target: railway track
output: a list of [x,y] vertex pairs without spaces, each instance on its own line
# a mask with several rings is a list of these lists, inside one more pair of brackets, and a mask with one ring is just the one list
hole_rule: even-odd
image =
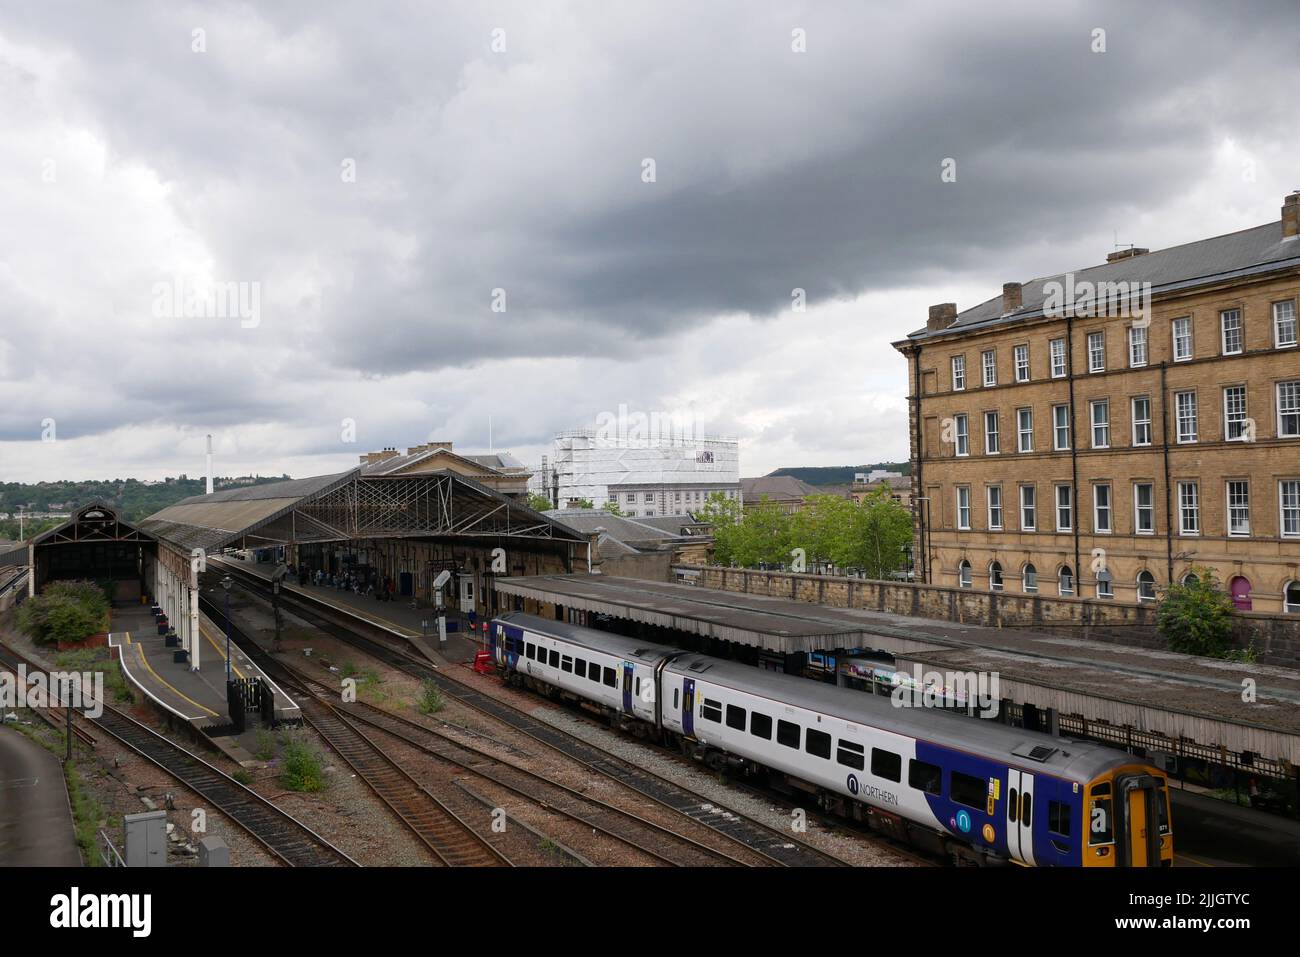
[[[107,704],[103,704],[103,711],[97,718],[82,714],[82,718],[170,774],[209,803],[255,839],[280,861],[291,866],[355,866],[356,862],[306,826],[207,762]],[[45,669],[0,643],[0,662],[14,669],[21,662],[31,668]]]
[[[712,866],[723,865],[752,866],[757,862],[743,859],[551,779],[395,713],[360,701],[337,706],[353,721],[367,724],[446,764],[450,769],[468,772],[542,808],[605,835],[660,863],[675,866]],[[274,671],[277,679],[319,698],[339,695],[339,690],[259,651],[250,653],[264,670]]]
[[[432,680],[440,690],[467,707],[504,724],[555,751],[732,840],[773,863],[782,866],[847,866],[846,862],[821,851],[787,833],[740,814],[659,775],[625,761],[605,749],[576,738],[449,675],[421,659],[358,632],[359,618],[341,622],[300,600],[298,596],[281,591],[280,602],[304,620],[396,668],[422,680]],[[228,570],[260,599],[269,600],[269,582],[231,563],[221,561],[220,566]]]
[[[332,705],[312,695],[298,701],[304,718],[372,791],[429,850],[440,863],[446,866],[510,866],[510,861],[443,802],[421,785],[395,761],[347,715]],[[230,624],[231,639],[251,656],[260,650],[239,628]],[[200,606],[214,621],[219,613],[205,595],[200,595]],[[270,663],[264,654],[258,654],[258,665]]]

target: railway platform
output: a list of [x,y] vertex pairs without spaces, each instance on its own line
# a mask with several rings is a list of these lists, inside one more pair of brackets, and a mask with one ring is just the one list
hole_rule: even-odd
[[[281,582],[282,591],[297,593],[326,604],[383,629],[411,644],[423,654],[437,662],[439,656],[447,661],[472,663],[475,654],[484,644],[473,636],[482,632],[469,632],[467,620],[457,612],[448,611],[449,627],[455,622],[455,630],[448,633],[445,646],[439,643],[435,611],[429,608],[412,608],[409,599],[383,601],[326,586],[300,585],[287,579]],[[234,561],[227,563],[232,567],[269,580],[276,566],[271,563],[257,563],[250,561]],[[223,564],[223,560],[209,557],[209,563],[215,568]]]
[[[161,710],[210,738],[216,746],[241,763],[252,759],[249,750],[230,726],[232,722],[227,697],[226,650],[222,628],[201,615],[199,629],[203,642],[200,647],[199,669],[193,670],[188,660],[177,660],[177,648],[167,644],[147,606],[114,610],[114,631],[109,634],[109,646],[115,651],[125,677]],[[231,645],[231,675],[240,680],[259,678],[271,687],[274,697],[274,714],[277,721],[295,721],[301,718],[299,706],[236,647]],[[248,727],[256,723],[251,714]]]

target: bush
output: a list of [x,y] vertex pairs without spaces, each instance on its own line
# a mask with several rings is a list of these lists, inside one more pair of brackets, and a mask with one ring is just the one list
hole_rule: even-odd
[[89,581],[52,582],[39,594],[20,605],[17,619],[19,628],[38,644],[50,644],[79,642],[108,628],[109,600],[103,589]]
[[1171,585],[1163,597],[1157,612],[1158,629],[1171,650],[1182,653],[1224,658],[1231,640],[1233,605],[1231,598],[1220,588],[1209,569],[1198,568],[1194,570],[1197,577],[1195,581]]
[[425,715],[433,715],[442,709],[444,703],[437,685],[433,682],[425,680],[422,685],[420,700],[418,704],[418,710]]
[[286,734],[282,750],[282,764],[279,782],[288,790],[307,792],[315,792],[324,789],[323,768],[321,756],[313,749],[301,735]]

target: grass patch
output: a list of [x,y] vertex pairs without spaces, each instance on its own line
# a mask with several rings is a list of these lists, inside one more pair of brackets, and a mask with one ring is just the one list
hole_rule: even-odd
[[105,813],[103,808],[84,785],[80,771],[74,762],[65,762],[64,769],[73,817],[76,840],[87,866],[97,867],[102,865],[98,845],[98,833],[101,827],[101,822],[105,822]]
[[438,686],[432,681],[426,679],[421,686],[421,695],[417,707],[422,714],[432,715],[442,710],[444,703]]
[[289,790],[304,792],[316,792],[324,789],[323,764],[321,755],[312,748],[302,733],[285,732],[282,741],[282,762],[279,780],[282,786]]
[[349,661],[344,663],[340,667],[340,673],[343,678],[347,678],[356,676],[360,670],[354,662]]
[[247,787],[251,784],[253,779],[251,774],[248,770],[241,767],[235,769],[230,776],[238,783]]
[[119,703],[131,703],[135,700],[133,693],[123,674],[117,660],[109,656],[108,648],[83,648],[61,652],[54,659],[55,668],[63,670],[102,673],[106,695]]
[[255,734],[255,745],[254,756],[260,760],[271,760],[275,755],[275,737],[268,729],[258,728]]
[[388,699],[388,694],[382,686],[384,682],[375,668],[368,668],[361,671],[356,675],[357,689],[358,696],[365,695],[370,701],[382,703]]

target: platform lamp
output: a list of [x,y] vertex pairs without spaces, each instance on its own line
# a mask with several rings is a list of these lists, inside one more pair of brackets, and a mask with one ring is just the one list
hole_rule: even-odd
[[225,630],[226,648],[226,675],[227,683],[231,680],[232,669],[231,662],[230,636],[231,630],[229,605],[230,595],[230,590],[235,581],[227,574],[220,583],[225,593],[225,612],[226,626]]

